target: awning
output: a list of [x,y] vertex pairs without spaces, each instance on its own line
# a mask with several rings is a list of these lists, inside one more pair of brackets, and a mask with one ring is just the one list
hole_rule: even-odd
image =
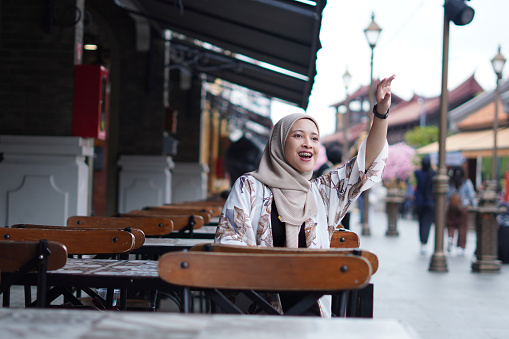
[[[482,130],[484,131],[463,132],[447,137],[446,142],[446,152],[460,152],[467,158],[475,158],[479,156],[484,157],[488,157],[492,156],[494,141],[494,135],[493,130]],[[497,156],[509,156],[509,128],[505,127],[497,131]],[[438,152],[439,145],[437,141],[433,143],[417,149],[417,154],[429,154]]]
[[296,104],[302,108],[306,108],[316,72],[315,66],[317,50],[321,47],[319,37],[322,15],[327,0],[318,0],[305,2],[286,0],[185,0],[178,1],[152,0],[135,1],[130,0],[115,0],[116,4],[133,14],[141,15],[156,23],[164,28],[213,45],[232,53],[231,59],[237,62],[236,53],[254,60],[251,68],[228,69],[220,74],[222,79]]

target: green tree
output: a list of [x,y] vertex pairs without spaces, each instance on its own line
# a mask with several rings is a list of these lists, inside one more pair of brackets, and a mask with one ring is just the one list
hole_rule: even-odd
[[406,143],[411,146],[418,148],[429,144],[438,141],[439,131],[438,127],[434,126],[428,126],[422,127],[418,126],[413,129],[405,133],[404,138]]

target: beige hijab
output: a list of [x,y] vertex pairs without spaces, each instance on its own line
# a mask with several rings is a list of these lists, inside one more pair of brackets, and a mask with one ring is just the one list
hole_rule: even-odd
[[312,171],[303,173],[296,170],[288,163],[284,154],[284,148],[285,142],[291,128],[296,121],[300,119],[308,119],[314,122],[318,129],[318,124],[312,117],[306,114],[296,113],[284,117],[277,122],[272,131],[268,142],[262,156],[259,167],[256,171],[249,173],[254,177],[272,189],[276,205],[281,221],[293,225],[300,225],[306,220],[317,214],[317,207],[316,202],[310,189],[311,185],[310,180],[312,176]]

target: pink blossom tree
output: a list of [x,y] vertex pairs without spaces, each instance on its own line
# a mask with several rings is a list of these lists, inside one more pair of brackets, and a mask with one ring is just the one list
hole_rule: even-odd
[[385,181],[398,180],[396,179],[404,180],[408,179],[413,173],[415,169],[414,165],[413,160],[415,156],[415,149],[408,145],[403,142],[402,142],[389,146],[389,155],[385,170],[382,179]]

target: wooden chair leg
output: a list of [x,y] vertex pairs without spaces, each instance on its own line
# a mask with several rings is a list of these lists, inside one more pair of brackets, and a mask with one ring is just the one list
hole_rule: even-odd
[[10,286],[3,291],[3,307],[10,307]]
[[27,284],[24,285],[25,303],[25,307],[30,307],[28,306],[32,303],[31,290],[31,286]]
[[359,305],[359,309],[356,316],[363,318],[373,318],[373,312],[374,290],[374,285],[371,283],[364,288],[358,291]]
[[182,288],[181,299],[181,311],[184,313],[190,313],[191,311],[191,306],[190,308],[191,300],[191,293],[190,288],[186,287],[184,287]]

